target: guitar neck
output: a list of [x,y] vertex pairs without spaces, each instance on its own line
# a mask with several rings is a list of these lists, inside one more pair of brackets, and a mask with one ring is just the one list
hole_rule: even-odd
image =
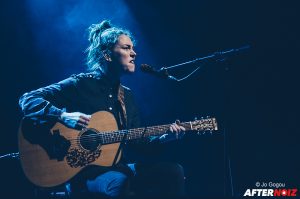
[[[131,129],[127,130],[123,130],[111,132],[103,132],[98,134],[100,140],[102,144],[107,144],[124,141],[138,139],[151,136],[157,136],[165,134],[170,128],[171,124],[166,124],[164,125],[152,126],[148,127]],[[179,125],[184,127],[187,131],[193,130],[200,131],[208,131],[212,132],[213,131],[218,130],[217,123],[215,118],[206,118],[204,119],[203,119],[187,122],[180,123]]]
[[[139,139],[145,137],[155,136],[159,136],[167,133],[167,132],[170,128],[171,124],[168,124],[164,125],[152,126],[148,127],[132,129],[128,130],[127,139],[128,140],[135,139]],[[187,130],[192,130],[191,125],[189,122],[179,124],[182,126]]]
[[[171,124],[167,124],[165,125],[152,126],[148,127],[138,128],[126,130],[114,131],[116,132],[101,133],[103,137],[102,136],[102,141],[105,145],[106,144],[117,142],[120,142],[124,140],[132,140],[144,138],[144,137],[157,136],[165,134],[170,128]],[[191,122],[185,122],[179,124],[184,127],[187,130],[193,130],[192,127]]]

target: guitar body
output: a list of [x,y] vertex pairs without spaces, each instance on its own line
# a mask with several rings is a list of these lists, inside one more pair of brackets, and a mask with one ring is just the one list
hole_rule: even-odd
[[[20,125],[18,138],[19,144],[19,151],[21,163],[24,173],[30,181],[36,185],[43,187],[51,187],[59,185],[68,181],[84,168],[90,165],[95,165],[107,167],[112,166],[114,160],[119,161],[121,153],[116,157],[120,144],[120,142],[102,145],[97,139],[95,135],[100,132],[107,132],[107,133],[118,130],[117,123],[114,117],[111,113],[104,111],[100,111],[93,114],[87,128],[93,130],[81,130],[81,131],[68,128],[60,123],[56,123],[49,132],[50,137],[57,137],[58,148],[50,148],[50,151],[57,151],[58,155],[49,152],[46,147],[41,144],[31,141],[25,132],[23,132],[22,123]],[[91,145],[89,141],[94,141]],[[60,149],[65,149],[65,151]]]

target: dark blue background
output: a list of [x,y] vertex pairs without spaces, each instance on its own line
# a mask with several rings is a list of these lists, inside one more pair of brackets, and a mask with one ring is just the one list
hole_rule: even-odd
[[[34,0],[22,1],[13,0],[1,2],[1,100],[2,107],[1,122],[2,127],[0,153],[4,154],[17,151],[17,131],[22,114],[18,106],[18,99],[23,93],[58,81],[85,70],[85,56],[84,51],[88,44],[86,30],[90,24],[99,22],[105,19],[111,19],[112,23],[127,28],[133,32],[137,41],[136,51],[138,55],[137,65],[145,63],[158,67],[168,66],[211,54],[216,51],[239,47],[247,44],[251,45],[251,50],[222,63],[207,64],[189,79],[179,83],[172,82],[143,74],[139,70],[133,75],[124,77],[123,83],[133,90],[142,114],[143,121],[149,125],[170,123],[177,119],[188,121],[194,118],[209,115],[217,118],[221,129],[217,134],[210,136],[188,136],[181,141],[167,144],[168,158],[180,162],[186,169],[188,194],[199,196],[220,196],[231,193],[227,177],[228,171],[226,154],[230,156],[234,195],[239,196],[249,188],[255,187],[255,182],[284,182],[288,188],[299,187],[299,165],[297,161],[299,154],[298,121],[299,63],[298,59],[299,47],[299,16],[295,1],[233,1],[209,0],[161,1],[103,0],[77,1],[73,0],[57,1],[46,0],[42,1]],[[11,183],[22,176],[18,166],[11,167],[11,160],[0,160],[5,162],[3,168],[6,177],[1,180]],[[196,65],[190,65],[170,72],[173,76],[182,77],[194,69]]]

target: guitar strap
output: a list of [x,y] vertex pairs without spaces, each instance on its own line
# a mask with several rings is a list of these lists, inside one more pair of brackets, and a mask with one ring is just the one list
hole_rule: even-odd
[[127,116],[125,104],[124,97],[124,88],[120,83],[118,93],[118,100],[121,106],[122,110],[119,111],[120,124],[121,124],[122,129],[125,129],[127,126]]
[[[118,100],[122,110],[119,110],[119,115],[121,127],[122,129],[126,129],[127,123],[127,117],[125,103],[124,98],[124,88],[120,83],[118,93]],[[125,134],[121,142],[116,154],[112,165],[115,165],[121,151],[121,149],[125,142],[127,135]]]

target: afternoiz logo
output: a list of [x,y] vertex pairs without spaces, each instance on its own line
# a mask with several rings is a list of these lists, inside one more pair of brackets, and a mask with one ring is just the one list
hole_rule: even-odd
[[293,197],[297,196],[297,189],[247,189],[245,193],[244,192],[244,196],[280,196],[285,197],[289,196]]

